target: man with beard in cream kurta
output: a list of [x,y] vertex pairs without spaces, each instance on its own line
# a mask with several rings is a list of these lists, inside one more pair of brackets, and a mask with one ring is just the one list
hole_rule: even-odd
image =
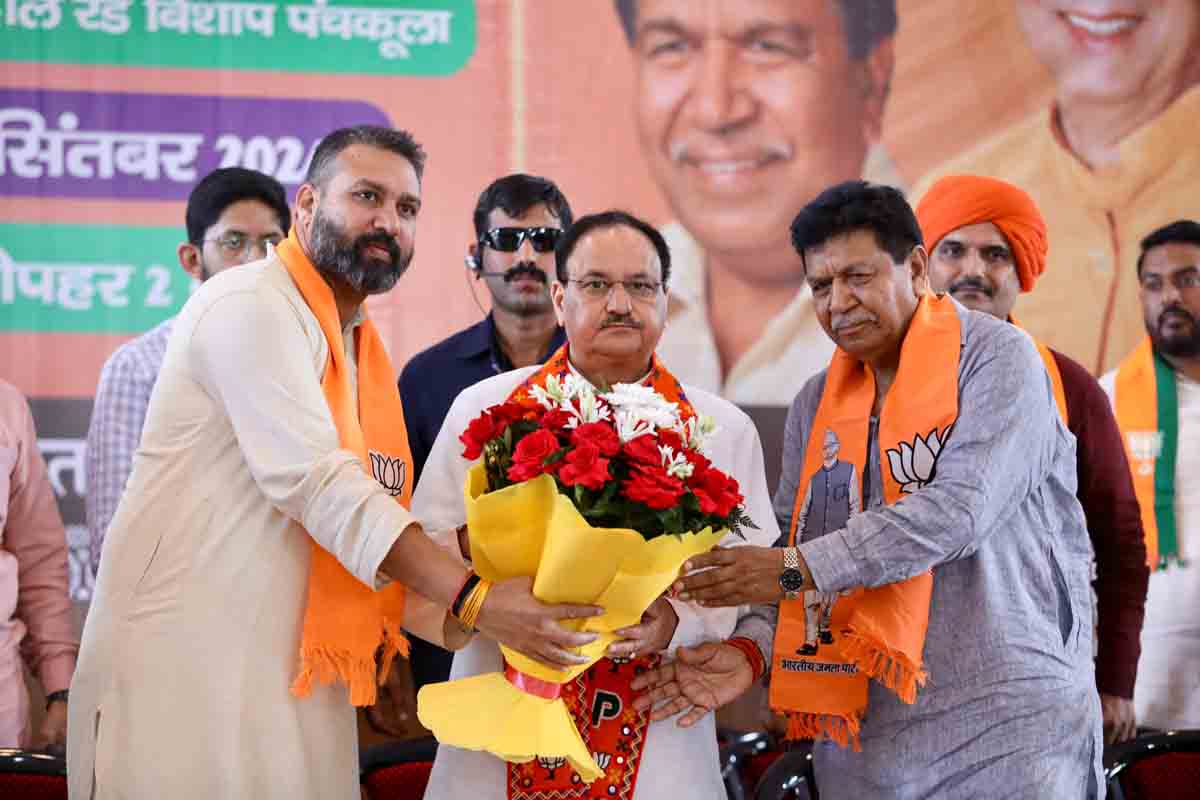
[[[459,542],[449,533],[442,540],[452,552],[467,557],[463,485],[470,465],[458,437],[481,411],[503,401],[526,382],[551,369],[574,374],[599,387],[620,383],[675,381],[654,355],[666,318],[670,255],[663,237],[648,224],[623,212],[612,211],[580,218],[564,235],[556,248],[556,282],[552,288],[554,306],[568,342],[544,367],[528,367],[490,378],[463,391],[454,402],[429,456],[412,508],[429,530],[459,528]],[[589,785],[577,781],[568,767],[509,766],[492,754],[441,746],[426,795],[427,800],[470,797],[479,800],[527,800],[547,796],[572,800],[609,797],[621,800],[650,800],[678,793],[681,776],[686,776],[689,800],[722,800],[724,796],[712,717],[694,728],[680,728],[669,720],[653,723],[612,694],[596,690],[583,694],[580,712],[614,730],[593,732],[591,740],[611,742],[613,753],[597,752],[599,763],[609,763],[604,776]],[[767,547],[779,536],[767,490],[760,442],[751,419],[729,403],[705,391],[684,385],[681,392],[697,413],[715,418],[717,426],[710,455],[713,465],[740,481],[747,513],[760,528],[746,530],[747,542]],[[633,672],[650,655],[730,635],[736,620],[736,608],[708,609],[662,596],[649,608],[639,624],[617,632],[622,636],[586,675],[601,669]],[[452,680],[503,669],[501,653],[494,643],[477,639],[455,656]],[[634,669],[623,669],[624,659],[634,660]],[[735,536],[723,543],[739,544]]]
[[[357,796],[358,766],[354,707],[374,703],[376,679],[405,648],[399,625],[453,648],[457,624],[444,613],[468,578],[467,570],[431,541],[407,509],[412,464],[395,376],[379,335],[362,307],[367,295],[389,291],[411,261],[425,152],[405,131],[365,126],[335,131],[321,141],[296,200],[295,227],[266,259],[215,276],[190,299],[177,319],[153,393],[130,479],[110,527],[73,684],[68,733],[69,790],[72,798],[250,798],[320,800]],[[596,638],[567,631],[554,620],[598,614],[592,607],[546,606],[533,599],[527,579],[480,585],[476,628],[519,651],[559,666],[583,661],[565,650]]]

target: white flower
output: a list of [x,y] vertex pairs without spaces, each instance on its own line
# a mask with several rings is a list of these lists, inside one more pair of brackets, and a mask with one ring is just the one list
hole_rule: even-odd
[[580,384],[574,396],[574,403],[567,401],[564,407],[573,417],[565,426],[572,429],[578,425],[610,419],[610,409],[601,402],[590,385]]
[[628,414],[623,414],[619,409],[614,416],[615,426],[620,442],[626,443],[643,435],[653,435],[653,428],[646,422]]
[[677,429],[680,424],[678,405],[665,399],[651,387],[638,384],[619,383],[613,386],[611,391],[601,396],[613,408],[619,436],[622,442],[626,442],[640,435],[653,432],[658,429]]
[[937,458],[951,430],[952,426],[939,435],[936,427],[926,437],[916,434],[913,443],[901,442],[898,448],[886,450],[892,477],[900,486],[901,493],[910,494],[929,483],[933,476]]
[[684,454],[675,452],[669,445],[659,445],[659,450],[664,468],[668,475],[684,480],[692,476],[695,466],[687,460]]
[[530,394],[540,405],[549,410],[561,407],[565,399],[563,387],[557,376],[550,375],[546,378],[545,386],[534,384],[530,389]]
[[707,453],[709,443],[718,430],[714,417],[706,415],[701,415],[687,419],[679,431],[690,449],[703,453]]

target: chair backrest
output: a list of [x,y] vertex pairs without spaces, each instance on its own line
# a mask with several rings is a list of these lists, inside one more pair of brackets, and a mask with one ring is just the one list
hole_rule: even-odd
[[426,790],[433,763],[429,761],[399,763],[380,767],[364,774],[361,781],[369,800],[422,800]]
[[816,786],[811,741],[795,742],[767,766],[756,784],[754,796],[754,800],[818,800],[819,796]]
[[1131,742],[1114,747],[1106,756],[1105,772],[1108,783],[1108,794],[1111,800],[1168,800],[1197,796],[1200,792],[1200,730],[1179,730],[1141,736]]
[[0,749],[0,798],[21,798],[25,800],[67,800],[68,796],[65,763],[64,758],[14,749]]

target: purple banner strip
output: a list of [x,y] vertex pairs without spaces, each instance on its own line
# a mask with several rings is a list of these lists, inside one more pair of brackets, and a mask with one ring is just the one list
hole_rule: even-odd
[[336,128],[358,124],[390,125],[387,115],[373,104],[349,101],[0,89],[0,195],[155,200],[185,200],[197,180],[218,167],[241,166],[271,174],[291,190],[300,184],[312,152],[320,138]]

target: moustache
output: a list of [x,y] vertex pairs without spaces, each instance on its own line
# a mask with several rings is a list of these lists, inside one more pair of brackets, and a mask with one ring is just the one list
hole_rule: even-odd
[[[754,148],[749,152],[734,160],[750,160],[760,163],[779,160],[789,160],[792,156],[793,150],[790,145],[783,143],[768,143]],[[693,152],[696,144],[686,141],[677,141],[669,144],[669,158],[675,163],[691,163],[701,159]]]
[[981,279],[973,277],[966,277],[952,283],[949,288],[949,293],[953,295],[966,290],[976,291],[990,298],[994,297],[994,289],[989,286]]
[[831,327],[836,331],[864,323],[875,323],[877,320],[873,315],[859,314],[852,317],[834,317],[831,322]]
[[628,327],[638,329],[643,327],[641,323],[629,316],[609,316],[604,319],[600,326],[601,329],[611,327]]
[[380,246],[386,249],[389,255],[389,263],[394,265],[399,262],[401,255],[400,249],[393,237],[385,233],[377,233],[365,234],[356,238],[354,246],[356,256],[361,260],[363,253],[372,246]]
[[517,264],[503,274],[503,280],[507,283],[511,283],[520,278],[525,276],[538,281],[545,285],[548,281],[545,273],[539,269],[531,262],[522,262]]
[[1169,317],[1173,315],[1186,321],[1194,327],[1196,326],[1196,319],[1189,311],[1181,307],[1170,307],[1161,312],[1158,318],[1158,324],[1160,328],[1168,321]]

